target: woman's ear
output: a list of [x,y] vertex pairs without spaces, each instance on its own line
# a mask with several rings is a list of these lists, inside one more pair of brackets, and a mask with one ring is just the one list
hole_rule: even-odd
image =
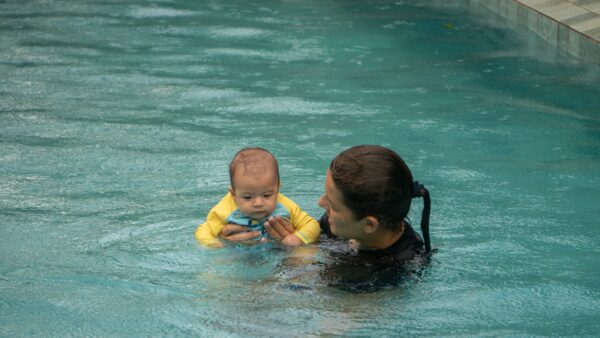
[[377,218],[373,216],[365,216],[365,221],[363,225],[363,230],[366,234],[370,234],[375,233],[378,229],[380,224]]

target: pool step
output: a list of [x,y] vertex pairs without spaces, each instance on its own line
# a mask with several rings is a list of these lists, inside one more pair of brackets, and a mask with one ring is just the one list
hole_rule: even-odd
[[468,0],[471,7],[482,6],[491,10],[506,18],[512,23],[520,27],[528,28],[553,45],[586,62],[600,64],[600,0]]

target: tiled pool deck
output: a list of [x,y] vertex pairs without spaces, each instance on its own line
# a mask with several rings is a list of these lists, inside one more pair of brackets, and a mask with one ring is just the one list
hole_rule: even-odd
[[483,6],[494,11],[519,27],[527,28],[535,32],[550,43],[586,62],[600,64],[600,0],[469,0],[471,7]]

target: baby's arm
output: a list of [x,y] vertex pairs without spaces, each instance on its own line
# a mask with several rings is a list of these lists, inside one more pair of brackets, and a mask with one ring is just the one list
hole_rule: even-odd
[[319,224],[316,220],[298,207],[292,214],[291,221],[296,230],[294,234],[305,244],[313,243],[318,241],[320,233],[320,228]]
[[209,212],[205,222],[200,225],[195,232],[195,238],[200,244],[211,247],[222,247],[223,243],[219,240],[218,236],[226,223],[226,218],[236,207],[230,194],[228,192]]
[[[280,202],[290,211],[290,222],[292,227],[286,230],[292,232],[294,236],[288,240],[286,236],[282,236],[287,242],[294,243],[297,245],[308,244],[318,241],[320,233],[320,226],[316,220],[305,212],[294,202],[280,193]],[[296,242],[300,239],[300,243]]]
[[223,243],[219,240],[217,236],[223,227],[224,225],[219,222],[215,222],[215,218],[211,216],[212,211],[207,218],[206,222],[200,225],[195,232],[195,237],[198,242],[203,245],[211,247],[222,247]]

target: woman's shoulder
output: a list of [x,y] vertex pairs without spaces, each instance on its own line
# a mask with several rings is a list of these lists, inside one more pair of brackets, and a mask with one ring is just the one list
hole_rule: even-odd
[[405,227],[404,231],[401,237],[393,244],[389,247],[383,250],[385,255],[398,260],[403,261],[412,260],[416,256],[424,252],[424,243],[419,234],[413,229],[411,225],[407,223]]

